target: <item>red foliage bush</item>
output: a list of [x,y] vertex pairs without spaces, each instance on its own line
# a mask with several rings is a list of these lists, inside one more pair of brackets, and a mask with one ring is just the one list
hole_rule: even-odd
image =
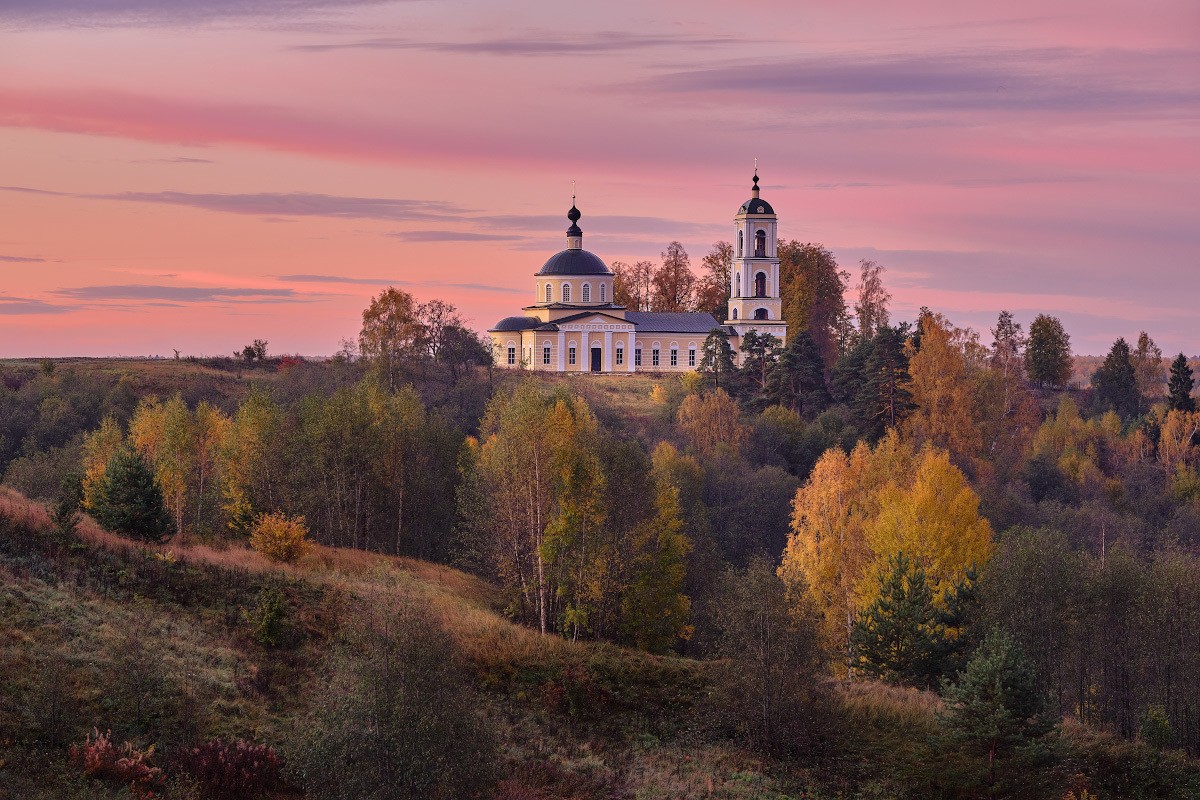
[[298,355],[283,355],[279,360],[277,371],[280,372],[286,372],[297,365],[305,363],[304,359]]
[[282,772],[283,762],[274,749],[264,744],[256,744],[239,739],[231,742],[212,740],[183,751],[178,757],[180,769],[191,775],[207,797],[235,800],[257,797],[267,792],[279,792],[285,788]]
[[128,787],[134,797],[149,800],[155,797],[154,789],[163,783],[163,770],[148,763],[154,752],[153,746],[144,751],[136,749],[132,743],[127,741],[118,747],[112,743],[111,730],[101,734],[95,728],[82,745],[71,745],[69,752],[71,763],[89,777]]

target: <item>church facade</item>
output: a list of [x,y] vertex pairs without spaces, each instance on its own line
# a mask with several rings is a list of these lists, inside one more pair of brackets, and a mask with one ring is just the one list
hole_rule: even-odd
[[522,309],[523,314],[502,319],[489,332],[497,366],[559,372],[629,373],[636,372],[683,372],[697,369],[703,357],[704,340],[715,329],[727,336],[736,355],[745,332],[756,330],[786,341],[786,323],[781,319],[777,218],[771,205],[761,198],[755,172],[751,199],[742,204],[735,217],[734,242],[726,320],[720,321],[708,313],[631,311],[613,302],[614,274],[604,261],[582,247],[581,212],[573,205],[568,213],[567,248],[553,255],[534,276],[534,302]]

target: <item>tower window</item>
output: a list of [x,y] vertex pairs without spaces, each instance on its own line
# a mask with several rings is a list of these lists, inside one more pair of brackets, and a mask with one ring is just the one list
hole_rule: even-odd
[[766,276],[764,272],[758,272],[755,276],[754,282],[755,294],[756,297],[767,297],[766,286]]
[[599,299],[601,303],[606,302],[606,284],[602,283],[599,286]]
[[740,273],[735,276],[735,288],[734,297],[741,297],[741,286]]
[[551,362],[551,348],[548,344],[543,347],[543,364],[548,366]]
[[768,313],[767,309],[763,308],[757,308],[754,313],[754,319],[759,320],[764,320],[768,319]]
[[545,302],[550,303],[552,300],[552,287],[549,283],[545,285]]
[[590,284],[585,283],[582,287],[581,294],[581,298],[582,302],[590,302],[591,298],[590,299],[591,290]]
[[760,229],[755,233],[755,257],[761,258],[766,257],[766,235],[765,231]]
[[570,289],[570,284],[564,283],[562,287],[562,301],[565,303],[570,301],[571,290]]
[[738,247],[737,254],[739,258],[742,257],[744,250],[744,234],[741,230],[738,233]]
[[738,319],[738,309],[734,308],[735,309],[732,309],[731,319],[736,320]]

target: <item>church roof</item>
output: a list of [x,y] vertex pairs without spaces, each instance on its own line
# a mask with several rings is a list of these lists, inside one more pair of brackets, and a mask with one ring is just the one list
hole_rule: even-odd
[[739,210],[738,214],[765,215],[774,215],[775,213],[771,205],[765,201],[757,198],[753,198],[743,203]]
[[528,330],[536,328],[543,324],[541,320],[535,317],[525,316],[510,316],[499,321],[491,330],[494,332],[507,332]]
[[636,326],[638,332],[689,333],[707,333],[721,326],[711,314],[700,312],[627,312],[624,318]]
[[613,274],[607,265],[599,257],[588,251],[581,249],[566,249],[549,258],[535,275],[540,276],[567,276],[600,275],[609,276]]

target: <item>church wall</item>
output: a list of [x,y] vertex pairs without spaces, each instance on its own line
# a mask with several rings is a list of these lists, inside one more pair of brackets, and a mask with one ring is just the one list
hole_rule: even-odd
[[[569,278],[549,277],[540,277],[535,280],[534,291],[535,297],[534,304],[558,303],[565,302],[577,305],[612,303],[613,276],[596,276],[587,278],[573,277]],[[564,300],[563,286],[570,287],[569,299]],[[583,296],[585,285],[589,290],[589,299],[584,301]],[[546,301],[546,286],[550,287],[550,301]]]

